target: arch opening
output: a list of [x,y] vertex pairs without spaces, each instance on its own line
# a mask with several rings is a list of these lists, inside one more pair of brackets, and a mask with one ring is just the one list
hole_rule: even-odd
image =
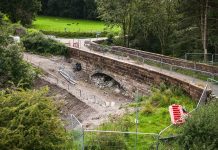
[[120,83],[117,81],[112,77],[106,74],[102,73],[96,73],[92,75],[91,78],[91,82],[101,89],[103,89],[108,88],[113,90],[117,93],[120,93],[124,91],[124,90]]

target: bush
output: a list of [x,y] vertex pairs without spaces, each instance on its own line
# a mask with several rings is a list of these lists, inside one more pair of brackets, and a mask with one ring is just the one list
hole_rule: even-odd
[[127,150],[128,148],[126,142],[125,144],[125,139],[123,135],[111,133],[98,133],[94,136],[92,136],[92,140],[90,140],[87,144],[85,148],[85,150]]
[[182,128],[181,132],[182,136],[179,140],[180,145],[184,148],[187,149],[203,149],[212,150],[217,148],[218,146],[218,137],[217,139],[218,131],[218,103],[217,101],[204,106],[203,106],[192,114],[190,118],[187,121]]
[[45,88],[38,91],[30,91],[32,90],[24,91],[4,91],[0,92],[0,138],[0,144],[1,150],[17,150],[19,149],[28,150],[32,149],[37,150],[45,150],[64,149],[64,146],[67,141],[67,136],[63,124],[59,118],[57,109],[52,102],[51,98],[46,97],[48,90]]
[[152,105],[151,103],[147,102],[142,108],[142,110],[141,110],[143,114],[144,114],[148,115],[153,113],[155,109]]
[[67,56],[68,54],[68,49],[65,45],[54,40],[50,38],[48,38],[40,32],[31,32],[22,38],[22,40],[23,44],[27,51],[33,52],[36,53],[47,54],[58,55],[62,55]]
[[17,85],[22,83],[22,87],[30,87],[34,78],[35,78],[37,74],[33,67],[32,67],[27,63],[24,61],[23,60],[22,53],[22,49],[24,49],[20,46],[15,44],[9,44],[11,45],[1,46],[0,47],[0,87],[3,87],[8,86],[10,80],[11,81]]
[[[53,35],[58,37],[73,38],[88,38],[86,37],[92,38],[96,38],[96,33],[94,32],[66,32],[50,31],[42,31],[44,34],[49,35]],[[106,37],[107,33],[108,32],[103,32],[98,36],[101,37]]]
[[8,28],[8,33],[13,34],[11,35],[21,36],[21,37],[25,35],[26,35],[27,31],[26,28],[19,24],[11,24]]

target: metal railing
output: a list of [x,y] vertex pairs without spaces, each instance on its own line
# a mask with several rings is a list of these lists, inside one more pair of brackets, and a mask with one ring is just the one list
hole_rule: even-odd
[[[204,63],[213,62],[213,59],[214,57],[212,53],[206,53],[208,54],[200,53],[185,53],[185,60],[188,60],[196,62],[204,62]],[[206,58],[207,61],[205,62],[205,56]]]
[[[189,60],[191,61],[198,62],[202,63],[201,62],[205,63],[212,65],[214,65],[218,64],[218,54],[206,53],[208,54],[200,53],[185,53],[185,60]],[[206,62],[205,61],[205,56],[206,58]]]

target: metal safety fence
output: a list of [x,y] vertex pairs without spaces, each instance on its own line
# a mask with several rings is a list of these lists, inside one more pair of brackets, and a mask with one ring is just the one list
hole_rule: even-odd
[[206,53],[208,54],[200,53],[185,53],[185,60],[188,60],[201,63],[206,63],[212,65],[218,65],[218,54]]
[[157,140],[158,134],[154,133],[150,133],[132,132],[110,131],[94,130],[93,130],[85,130],[84,134],[85,138],[84,143],[84,149],[87,150],[140,150],[153,149],[155,148],[157,144]]
[[84,150],[84,131],[83,126],[77,118],[72,114],[71,114],[69,119],[67,120],[70,120],[71,123],[69,127],[71,129],[69,129],[70,131],[73,143],[72,146],[74,149],[83,150]]

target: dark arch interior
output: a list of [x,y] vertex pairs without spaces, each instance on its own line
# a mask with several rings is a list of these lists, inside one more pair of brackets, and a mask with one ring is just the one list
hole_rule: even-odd
[[117,88],[122,89],[122,87],[120,83],[115,80],[115,79],[108,75],[103,73],[96,73],[91,76],[92,83],[93,81],[96,85],[100,86],[109,87],[113,87]]

